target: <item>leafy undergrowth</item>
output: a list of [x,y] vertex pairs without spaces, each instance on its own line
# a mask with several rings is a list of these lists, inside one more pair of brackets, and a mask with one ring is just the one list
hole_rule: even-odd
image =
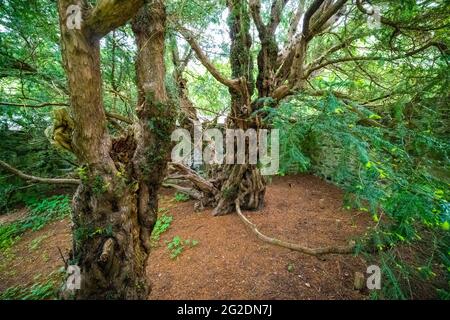
[[[168,209],[160,208],[160,215],[157,220],[154,227],[151,237],[152,244],[154,247],[158,246],[162,234],[163,234],[169,229],[173,221],[173,216],[169,215]],[[183,239],[179,236],[175,236],[169,241],[165,241],[171,259],[176,259],[185,249],[194,247],[200,243],[196,240],[190,239]],[[182,194],[176,193],[174,200],[177,202],[184,202],[188,200],[188,198],[182,197],[177,198],[177,196]]]
[[[389,118],[390,114],[376,114],[361,106],[348,106],[330,93],[326,98],[311,98],[299,95],[282,103],[277,110],[270,110],[267,120],[280,130],[280,174],[311,172],[337,185],[346,191],[344,206],[348,209],[354,208],[369,213],[377,225],[360,243],[357,250],[379,263],[384,275],[383,289],[372,298],[395,299],[410,299],[416,297],[415,285],[424,283],[433,288],[435,297],[449,298],[450,274],[450,204],[448,163],[450,146],[445,136],[441,134],[439,118],[435,113],[424,112],[414,121],[414,125],[405,125],[401,111],[404,106],[396,105],[400,113],[389,127],[384,125],[374,126],[361,121],[361,115],[372,121],[381,121],[385,118]],[[355,113],[352,108],[359,108],[360,113]]]
[[37,281],[30,286],[26,286],[20,285],[11,287],[0,293],[0,300],[53,300],[58,298],[58,289],[64,276],[64,270],[60,270],[50,274],[46,280]]
[[157,220],[153,229],[151,237],[152,245],[155,246],[157,245],[160,239],[161,235],[167,231],[170,227],[171,224],[173,220],[172,216],[168,215],[168,210],[160,208],[162,209],[158,210],[160,211],[160,215]]
[[54,221],[62,219],[70,215],[71,210],[70,203],[70,197],[66,195],[57,195],[40,201],[34,200],[30,200],[28,204],[29,212],[25,218],[19,220],[8,224],[0,225],[0,251],[4,251],[10,248],[15,242],[19,240],[22,234],[29,230],[34,231],[40,230],[47,224]]
[[186,248],[192,248],[198,245],[199,241],[191,239],[187,239],[183,240],[180,236],[176,236],[170,241],[166,241],[168,252],[169,250],[171,259],[175,259],[180,255],[181,255]]

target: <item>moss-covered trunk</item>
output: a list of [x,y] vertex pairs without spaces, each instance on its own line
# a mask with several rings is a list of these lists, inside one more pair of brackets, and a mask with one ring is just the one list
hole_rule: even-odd
[[[83,166],[80,172],[81,184],[76,193],[73,203],[73,246],[71,264],[76,264],[81,270],[81,289],[74,292],[77,299],[145,299],[149,292],[145,271],[150,250],[150,236],[157,217],[158,206],[157,193],[164,175],[170,149],[170,137],[173,127],[173,117],[167,116],[171,111],[164,85],[164,44],[165,10],[161,0],[148,1],[143,7],[144,1],[121,1],[101,2],[92,10],[86,3],[82,3],[83,19],[80,28],[71,28],[67,21],[73,9],[68,11],[71,1],[59,0],[59,8],[63,59],[69,82],[71,98],[71,112],[74,124],[72,144],[73,149]],[[108,133],[102,96],[102,82],[100,68],[100,38],[137,14],[133,23],[138,49],[136,61],[137,83],[140,98],[137,109],[139,121],[120,137],[112,139]]]
[[[255,85],[253,77],[253,60],[250,50],[252,43],[251,36],[249,32],[250,26],[250,18],[248,5],[246,1],[240,0],[228,0],[227,3],[230,13],[228,21],[231,41],[230,62],[232,70],[232,77],[235,79],[241,79],[243,90],[239,91],[230,88],[231,100],[231,111],[228,118],[227,125],[227,129],[241,129],[245,131],[251,128],[257,130],[259,129],[257,121],[253,115],[255,105],[251,100],[254,91]],[[256,165],[246,164],[236,164],[223,166],[215,178],[220,182],[220,191],[217,197],[217,205],[214,211],[214,215],[220,215],[235,211],[235,201],[239,200],[243,209],[254,210],[260,209],[264,203],[265,188],[266,182],[259,169]],[[246,151],[245,159],[249,159],[249,144],[246,143],[245,153]]]
[[[107,175],[90,173],[90,178],[86,179],[78,189],[74,198],[73,213],[73,255],[70,263],[77,265],[81,270],[81,290],[75,292],[77,299],[145,299],[149,292],[145,271],[149,248],[146,244],[145,238],[147,231],[151,230],[156,219],[156,215],[149,216],[144,225],[138,211],[139,195],[131,182],[123,181],[117,177],[106,182]],[[106,184],[112,182],[112,186]]]

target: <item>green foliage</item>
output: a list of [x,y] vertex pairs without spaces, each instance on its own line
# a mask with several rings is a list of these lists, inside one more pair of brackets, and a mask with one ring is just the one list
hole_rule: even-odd
[[186,194],[177,192],[174,197],[174,201],[179,202],[186,202],[190,200],[190,197],[187,195]]
[[[333,182],[346,190],[345,207],[369,212],[379,227],[372,232],[370,240],[366,244],[366,249],[375,248],[379,253],[386,278],[384,297],[399,298],[411,297],[405,291],[405,281],[398,280],[410,277],[418,277],[419,273],[411,271],[412,266],[402,263],[400,258],[393,249],[399,244],[411,244],[421,240],[425,230],[439,236],[441,243],[436,249],[444,266],[450,267],[447,249],[450,245],[448,230],[450,218],[450,209],[448,187],[448,159],[450,147],[447,139],[436,131],[408,127],[402,122],[392,127],[376,127],[368,125],[361,121],[361,113],[372,119],[379,119],[362,106],[358,106],[360,113],[353,112],[351,107],[330,94],[322,99],[313,99],[302,95],[285,102],[275,111],[269,110],[268,120],[280,129],[281,174],[311,171],[324,178]],[[421,266],[421,274],[434,274],[433,265],[425,267]]]
[[87,182],[89,177],[88,174],[87,168],[84,166],[77,168],[77,171],[78,175],[82,182],[86,183]]
[[199,242],[197,240],[193,240],[189,239],[184,240],[180,237],[179,236],[175,236],[171,241],[166,241],[168,252],[169,250],[171,259],[176,259],[186,248],[192,248],[198,245]]
[[30,286],[25,286],[21,285],[8,288],[4,291],[0,293],[0,300],[54,300],[58,298],[58,289],[59,285],[62,280],[63,276],[62,270],[53,272],[48,276],[46,280],[39,281],[40,275],[36,276],[34,280],[37,281]]
[[92,191],[93,189],[94,194],[99,195],[107,191],[107,187],[108,187],[104,182],[102,176],[98,175],[97,174],[94,178],[92,186]]
[[[60,49],[55,45],[59,40],[57,7],[49,1],[2,1],[0,8],[0,102],[35,105],[50,102],[65,102],[63,95],[66,90],[65,85],[65,75],[62,67]],[[73,169],[74,159],[72,155],[63,153],[53,148],[45,134],[45,130],[52,125],[51,107],[35,109],[0,105],[0,147],[2,159],[27,173],[44,176],[63,176]],[[6,172],[0,171],[0,213],[7,211],[24,204],[24,199],[37,196],[54,190],[55,186],[37,185],[30,185]]]
[[49,281],[41,284],[39,283],[34,284],[30,287],[18,286],[9,288],[2,293],[0,293],[0,299],[3,300],[45,300],[57,298],[56,297],[55,287],[54,289],[55,284],[53,281]]
[[151,237],[152,243],[155,244],[160,240],[160,236],[168,230],[173,220],[172,216],[167,215],[167,211],[161,209],[160,211],[163,212],[162,214],[157,220],[153,229]]
[[[211,74],[206,71],[204,73],[196,75],[194,78],[188,74],[186,78],[189,84],[189,95],[194,102],[196,107],[201,113],[211,117],[218,114],[224,114],[229,108],[229,97],[227,88],[218,84]],[[215,65],[222,73],[228,76],[231,72],[222,61],[215,61]]]
[[55,282],[50,280],[50,281],[42,283],[35,283],[30,287],[18,286],[9,288],[0,294],[0,300],[43,300],[56,299]]
[[84,226],[76,228],[74,231],[74,240],[77,246],[79,246],[83,245],[83,242],[89,239],[91,239],[95,237],[103,237],[108,238],[113,236],[113,227],[110,223],[104,227],[95,227],[91,225]]
[[70,198],[67,196],[54,196],[41,201],[37,201],[33,199],[29,200],[28,206],[30,210],[28,215],[22,219],[8,224],[0,225],[0,250],[2,251],[7,249],[13,245],[18,240],[22,234],[28,230],[36,231],[41,229],[50,222],[62,219],[70,214],[71,210],[70,203]]

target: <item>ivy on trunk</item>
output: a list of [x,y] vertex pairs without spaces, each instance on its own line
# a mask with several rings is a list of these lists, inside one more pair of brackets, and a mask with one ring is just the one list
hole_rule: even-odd
[[[158,206],[157,193],[164,175],[170,149],[170,135],[174,126],[171,105],[168,100],[164,84],[165,71],[163,62],[164,54],[165,9],[162,1],[101,1],[91,10],[85,0],[81,4],[83,19],[79,28],[69,28],[68,20],[73,12],[69,8],[71,1],[60,0],[58,4],[61,31],[62,53],[70,90],[71,114],[74,123],[72,144],[74,152],[84,167],[80,172],[81,183],[73,199],[73,246],[71,262],[81,268],[81,290],[76,291],[76,299],[145,299],[149,292],[145,271],[150,250],[150,236],[157,217]],[[102,95],[102,81],[100,69],[100,38],[134,17],[133,24],[138,50],[136,61],[137,82],[139,97],[137,109],[138,121],[118,138],[112,139],[108,133]]]

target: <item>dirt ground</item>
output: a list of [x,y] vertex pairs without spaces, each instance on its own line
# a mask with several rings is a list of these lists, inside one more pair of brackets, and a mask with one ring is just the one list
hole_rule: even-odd
[[[236,214],[220,217],[213,217],[210,210],[194,212],[194,202],[176,202],[171,191],[165,190],[161,197],[161,207],[168,210],[168,214],[174,218],[168,231],[162,234],[160,241],[151,254],[148,266],[148,277],[153,289],[148,299],[367,299],[367,293],[353,290],[354,272],[366,273],[367,265],[362,258],[349,255],[328,255],[321,259],[261,242],[242,222]],[[292,177],[275,178],[268,186],[266,196],[266,207],[260,212],[243,212],[264,234],[284,240],[310,246],[346,245],[349,241],[365,233],[372,223],[368,214],[342,210],[343,194],[339,189],[311,175],[302,175]],[[58,248],[63,252],[69,251],[71,243],[69,220],[63,220],[49,225],[37,232],[30,232],[24,235],[7,256],[0,256],[0,291],[15,285],[31,284],[64,266]],[[171,258],[166,243],[175,237],[199,241],[195,247],[187,247],[176,259]]]

